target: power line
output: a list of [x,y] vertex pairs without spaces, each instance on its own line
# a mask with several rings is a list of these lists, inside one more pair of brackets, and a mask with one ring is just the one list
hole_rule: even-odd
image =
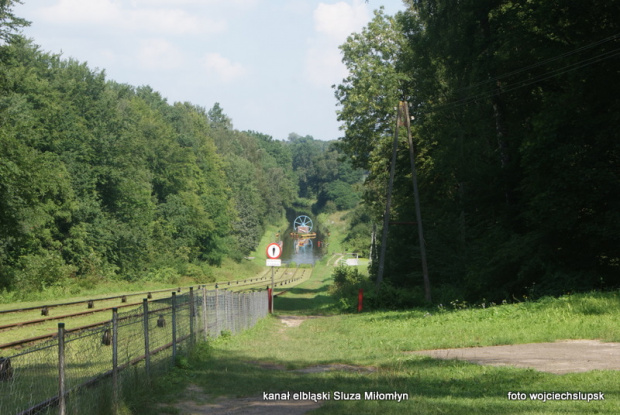
[[519,74],[552,62],[584,51],[616,39],[620,38],[620,34],[615,34],[608,37],[578,48],[535,63],[512,71],[504,74],[493,77],[483,81],[480,81],[474,84],[457,89],[453,92],[459,92],[489,83],[494,83],[502,79]]
[[[551,70],[529,79],[514,82],[503,86],[499,92],[502,93],[510,92],[524,87],[535,84],[554,77],[579,69],[589,66],[620,55],[620,47],[612,50],[604,52],[598,55],[568,64],[563,67]],[[498,92],[495,90],[488,90],[472,95],[441,105],[435,107],[427,113],[456,108],[466,105],[481,99],[489,98]],[[502,79],[516,73],[520,73],[527,69],[523,68],[507,74],[502,75],[493,79],[494,80]],[[529,66],[528,68],[542,65],[542,63],[538,63]],[[558,60],[560,57],[555,57],[546,61]],[[488,80],[477,84],[479,86],[492,80]],[[468,88],[473,88],[473,85]]]

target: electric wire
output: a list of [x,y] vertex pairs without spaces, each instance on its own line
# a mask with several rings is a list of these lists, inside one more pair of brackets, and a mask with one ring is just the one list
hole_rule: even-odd
[[478,82],[474,84],[455,89],[455,92],[459,92],[474,88],[489,83],[498,81],[521,73],[555,61],[584,51],[600,45],[620,38],[620,33],[618,33],[608,37],[578,48],[546,59],[521,68]]
[[[478,100],[488,98],[499,93],[506,93],[547,80],[548,79],[562,75],[566,73],[586,67],[620,55],[620,48],[616,48],[588,58],[548,71],[532,78],[519,81],[504,85],[501,89],[488,90],[472,95],[441,105],[435,106],[424,113],[432,113],[444,110],[452,109],[467,105]],[[505,78],[509,74],[505,74],[493,79]],[[510,74],[523,72],[524,69],[511,72]],[[535,65],[540,67],[540,63]],[[534,65],[530,65],[532,68]]]

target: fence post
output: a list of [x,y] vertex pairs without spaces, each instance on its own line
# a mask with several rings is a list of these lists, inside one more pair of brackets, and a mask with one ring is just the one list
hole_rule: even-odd
[[219,318],[219,295],[218,288],[215,288],[215,338],[219,337],[221,331],[220,327]]
[[59,411],[59,415],[66,415],[65,384],[65,323],[58,323],[58,368],[59,372],[58,383]]
[[245,330],[247,327],[247,320],[246,303],[245,305],[246,296],[244,292],[240,293],[240,307],[242,315],[240,320],[241,324],[241,330]]
[[251,325],[251,320],[249,302],[249,293],[244,293],[243,296],[244,311],[245,319],[245,329],[248,329]]
[[176,293],[172,291],[172,346],[172,350],[173,366],[176,362],[177,345],[176,342]]
[[143,316],[144,334],[145,358],[145,367],[147,378],[150,376],[150,355],[149,332],[149,314],[148,299],[144,297],[143,302],[143,310],[144,318]]
[[208,338],[207,313],[207,294],[206,285],[202,285],[202,312],[203,328],[204,338],[205,342]]
[[189,308],[189,315],[190,337],[190,347],[194,346],[195,340],[194,326],[195,320],[195,313],[194,294],[193,287],[190,287],[189,296],[190,305]]
[[112,363],[113,366],[112,371],[113,405],[113,413],[116,414],[118,406],[118,341],[118,309],[113,307],[112,312],[112,354],[113,352]]
[[231,327],[231,331],[232,335],[237,333],[238,321],[238,315],[236,314],[235,301],[238,297],[232,292],[230,292],[230,303]]

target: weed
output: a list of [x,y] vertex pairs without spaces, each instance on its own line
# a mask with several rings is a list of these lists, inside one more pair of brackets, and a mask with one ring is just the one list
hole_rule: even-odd
[[188,357],[181,355],[180,355],[176,357],[175,362],[175,366],[180,369],[190,369],[191,367]]

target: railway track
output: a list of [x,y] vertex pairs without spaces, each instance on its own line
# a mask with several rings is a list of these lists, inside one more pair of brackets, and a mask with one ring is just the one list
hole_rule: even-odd
[[[50,312],[50,309],[69,306],[73,305],[86,304],[88,309],[94,309],[97,302],[109,301],[111,300],[120,299],[122,303],[125,303],[129,297],[134,297],[146,295],[148,299],[152,299],[153,294],[177,292],[178,293],[189,290],[190,286],[171,289],[154,290],[148,291],[136,292],[104,297],[94,297],[82,300],[68,302],[47,304],[14,309],[0,310],[0,315],[11,314],[36,310],[41,310],[41,315],[47,316]],[[249,279],[224,282],[218,282],[204,285],[209,289],[229,289],[239,287],[256,286],[270,283],[269,270],[259,277]],[[276,276],[283,271],[277,270]],[[0,325],[0,329],[4,328]]]
[[[82,317],[111,310],[115,308],[141,307],[144,302],[126,303],[128,298],[147,295],[147,301],[155,301],[155,296],[163,298],[166,293],[177,293],[190,291],[193,287],[179,287],[174,289],[155,290],[74,301],[35,306],[6,310],[0,310],[0,332],[3,338],[12,337],[6,335],[23,327],[42,325],[41,330],[45,330],[45,324],[56,320],[78,320]],[[271,284],[271,271],[267,270],[262,276],[249,279],[215,283],[204,285],[208,290],[223,289],[238,291],[247,291],[266,288]],[[274,275],[274,286],[281,286],[292,283],[302,278],[310,269],[296,267],[291,274],[289,268],[278,268]],[[51,338],[57,334],[53,327],[46,329],[53,332],[26,338],[16,339],[0,345],[0,350],[17,347]],[[15,321],[8,323],[2,324],[2,318],[8,315],[36,311],[41,309],[42,318]],[[87,310],[53,316],[49,316],[50,309],[59,309],[78,306],[86,303]],[[110,322],[110,318],[93,323],[79,326],[67,331],[78,331],[104,325]],[[121,305],[107,305],[103,307],[95,308],[95,304],[101,304],[120,299]]]

